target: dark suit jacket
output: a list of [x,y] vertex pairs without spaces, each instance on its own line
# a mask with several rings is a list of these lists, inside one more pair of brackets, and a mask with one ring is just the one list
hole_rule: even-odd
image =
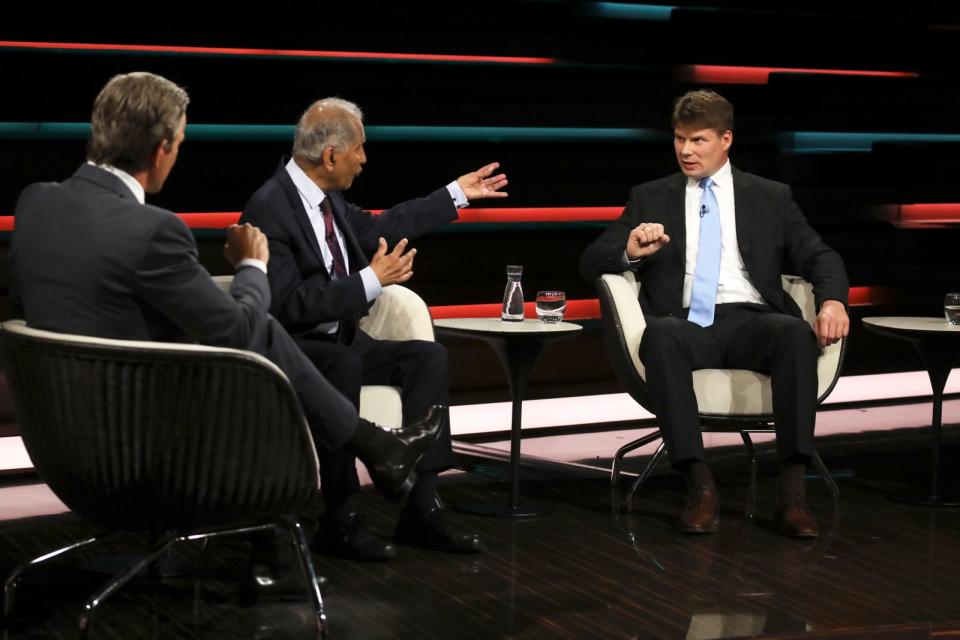
[[[817,308],[828,298],[847,303],[849,284],[842,260],[809,225],[793,198],[787,185],[733,169],[736,226],[739,249],[751,281],[766,302],[779,311],[800,317],[800,311],[793,299],[783,290],[780,275],[784,273],[801,275],[813,284]],[[671,242],[633,267],[641,281],[640,302],[644,312],[658,316],[681,315],[686,250],[685,203],[686,177],[680,173],[634,187],[624,213],[582,254],[580,266],[583,277],[591,282],[601,274],[625,272],[623,256],[629,231],[642,222],[662,223]]]
[[15,303],[30,326],[61,332],[131,340],[192,341],[218,346],[247,348],[267,320],[270,295],[266,276],[254,267],[243,268],[236,274],[230,296],[223,292],[199,263],[194,238],[184,222],[170,211],[139,203],[119,177],[86,163],[63,183],[36,183],[23,190],[15,208],[16,226],[11,248],[15,287]]
[[368,259],[376,250],[379,237],[384,237],[391,247],[402,238],[414,238],[458,217],[448,190],[442,188],[425,197],[401,203],[377,216],[348,202],[339,191],[328,193],[336,222],[345,239],[350,269],[349,277],[332,280],[325,266],[319,244],[296,187],[285,169],[285,158],[276,171],[250,198],[239,221],[257,226],[268,236],[270,249],[269,277],[273,300],[271,311],[286,329],[294,334],[310,330],[320,323],[330,321],[354,321],[367,313],[369,307],[359,272],[369,264]]

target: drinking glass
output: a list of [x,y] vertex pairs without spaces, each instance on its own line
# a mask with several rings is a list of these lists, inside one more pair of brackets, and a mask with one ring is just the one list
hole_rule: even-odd
[[944,300],[944,314],[948,323],[952,325],[960,325],[960,293],[947,293]]
[[547,323],[557,323],[563,320],[566,304],[565,295],[563,291],[538,291],[535,304],[537,316],[540,321]]

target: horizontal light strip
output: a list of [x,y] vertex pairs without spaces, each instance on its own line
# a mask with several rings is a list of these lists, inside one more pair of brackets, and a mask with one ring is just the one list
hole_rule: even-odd
[[768,84],[770,73],[795,74],[809,74],[841,76],[916,78],[920,74],[913,72],[801,68],[770,67],[727,66],[719,65],[684,65],[677,68],[678,73],[684,80],[701,83],[728,84]]
[[639,4],[616,2],[587,2],[585,8],[585,14],[602,18],[653,21],[667,21],[671,19],[673,10],[678,7],[665,5]]
[[[502,303],[484,303],[480,304],[429,306],[431,316],[435,319],[464,318],[497,318],[501,317]],[[580,299],[576,300],[568,300],[564,316],[564,320],[587,320],[600,318],[600,308],[598,299]],[[525,302],[524,307],[524,318],[536,319],[535,302]]]
[[832,132],[798,131],[785,133],[778,136],[782,146],[798,151],[809,152],[868,152],[872,150],[873,144],[880,142],[905,142],[909,143],[924,142],[945,142],[956,143],[960,142],[960,134],[916,133],[848,132]]
[[904,204],[899,206],[899,219],[902,221],[919,223],[934,222],[938,223],[951,222],[960,223],[960,203],[922,203],[920,204]]
[[303,58],[400,61],[517,64],[552,64],[556,62],[555,58],[501,56],[398,53],[342,51],[273,49],[214,47],[110,44],[54,42],[0,41],[0,48],[109,53],[132,53],[181,54],[203,56],[221,56]]
[[[491,143],[514,142],[594,142],[601,141],[624,142],[644,141],[667,142],[672,136],[663,130],[636,128],[555,127],[443,126],[370,125],[365,128],[367,141],[380,142],[487,142]],[[188,124],[185,132],[189,140],[289,141],[293,139],[295,125],[233,124]],[[89,137],[90,123],[68,122],[0,122],[0,138],[35,139],[85,139]]]
[[[464,209],[459,211],[459,219],[453,224],[532,223],[600,222],[615,220],[622,212],[622,207],[533,207],[529,208]],[[177,214],[191,229],[224,229],[238,222],[241,212],[208,212],[206,213],[183,213]],[[13,216],[0,216],[0,231],[13,231],[15,222]],[[372,210],[376,215],[383,210]]]
[[897,293],[895,289],[889,287],[877,286],[857,286],[849,288],[848,297],[848,305],[851,307],[873,306],[894,303],[897,298]]

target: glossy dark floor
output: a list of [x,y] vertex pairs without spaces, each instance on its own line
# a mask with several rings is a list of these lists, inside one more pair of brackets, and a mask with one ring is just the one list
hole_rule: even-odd
[[[776,469],[762,469],[756,523],[742,517],[748,486],[742,449],[733,447],[711,454],[723,501],[723,518],[719,534],[696,537],[682,536],[671,529],[682,495],[680,479],[668,473],[653,477],[629,516],[618,510],[627,488],[611,491],[606,479],[583,469],[525,465],[522,494],[543,501],[548,511],[540,517],[513,521],[465,515],[450,509],[448,517],[460,526],[480,531],[487,549],[478,556],[449,556],[406,548],[390,563],[366,564],[316,558],[317,567],[335,586],[326,600],[332,639],[418,638],[730,638],[734,637],[823,638],[960,638],[960,548],[960,510],[917,507],[889,501],[887,493],[926,479],[927,431],[917,429],[821,439],[819,449],[843,491],[835,504],[819,477],[808,480],[809,497],[823,529],[817,541],[794,541],[775,534],[771,521]],[[106,603],[95,623],[93,638],[310,638],[315,628],[306,602],[241,608],[236,604],[234,580],[247,550],[244,541],[220,544],[199,596],[190,578],[136,582]],[[76,638],[74,623],[83,599],[102,578],[62,564],[33,575],[23,586],[9,638]],[[5,573],[16,563],[91,531],[69,514],[6,521],[0,529],[0,571]],[[491,497],[506,501],[504,466],[469,455],[463,457],[472,473],[446,476],[441,490],[450,507],[462,499]],[[372,525],[389,533],[396,511],[365,489],[358,502]],[[960,440],[953,425],[947,428],[944,449],[945,488],[957,490]],[[138,541],[127,538],[107,550],[117,552],[133,549]],[[586,445],[605,434],[565,436]],[[524,452],[537,454],[538,438],[524,441]],[[188,560],[198,557],[196,548],[181,551]]]

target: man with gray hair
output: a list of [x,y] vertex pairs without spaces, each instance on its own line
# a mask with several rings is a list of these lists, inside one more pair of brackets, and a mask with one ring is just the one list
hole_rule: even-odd
[[[145,194],[159,192],[172,169],[185,136],[187,92],[165,78],[149,73],[131,73],[113,77],[95,98],[87,161],[65,182],[32,184],[22,192],[15,207],[16,229],[12,243],[14,316],[39,329],[116,339],[187,342],[252,350],[269,358],[285,372],[301,401],[313,438],[322,451],[347,447],[368,467],[380,492],[398,501],[412,482],[415,464],[440,430],[446,411],[441,409],[403,434],[392,434],[358,417],[355,407],[322,376],[268,312],[270,293],[266,272],[270,254],[265,235],[249,224],[228,228],[224,254],[237,271],[229,294],[222,291],[198,261],[196,243],[186,224],[174,213],[145,203]],[[251,564],[247,596],[280,595],[290,576],[274,576],[281,551],[266,544]]]
[[[268,237],[273,260],[269,276],[273,298],[271,310],[321,372],[358,407],[361,384],[402,385],[404,425],[431,404],[448,401],[447,351],[436,342],[375,340],[356,327],[385,286],[410,280],[416,249],[407,250],[408,240],[458,218],[457,209],[478,198],[505,198],[506,176],[493,174],[499,165],[493,162],[422,198],[404,202],[376,216],[349,202],[343,196],[365,164],[363,115],[355,103],[328,97],[308,107],[297,127],[292,154],[248,201],[240,221],[258,225]],[[357,559],[386,560],[397,553],[392,545],[366,531],[359,523],[349,498],[359,487],[353,457],[347,452],[324,453],[321,483],[326,509],[313,545],[318,552]],[[475,552],[480,548],[478,535],[453,530],[440,518],[436,494],[438,473],[454,465],[448,423],[440,436],[418,465],[418,478],[397,524],[395,538],[398,542],[451,552]]]

